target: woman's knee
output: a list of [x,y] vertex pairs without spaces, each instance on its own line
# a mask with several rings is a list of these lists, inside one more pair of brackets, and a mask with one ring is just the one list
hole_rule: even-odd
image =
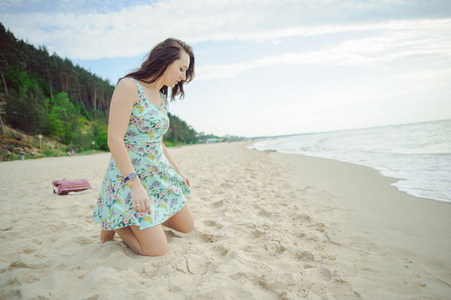
[[192,231],[194,227],[194,219],[190,216],[186,217],[177,215],[166,221],[163,225],[179,232],[184,233],[188,233]]
[[153,247],[149,249],[142,249],[142,253],[138,253],[141,255],[146,256],[153,256],[151,257],[157,256],[161,256],[165,255],[168,251],[168,247],[167,243],[165,243],[161,245],[158,245],[158,247]]
[[194,226],[194,219],[191,218],[191,220],[189,220],[186,222],[185,223],[180,229],[181,229],[180,232],[185,233],[189,233],[193,230]]
[[148,256],[152,257],[161,256],[165,255],[168,251],[168,247],[167,243],[164,243],[164,244],[152,247],[144,248],[141,247],[139,248],[132,249],[136,254],[144,256]]

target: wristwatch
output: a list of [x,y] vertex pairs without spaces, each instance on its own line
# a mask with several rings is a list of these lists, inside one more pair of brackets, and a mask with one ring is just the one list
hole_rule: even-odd
[[123,180],[124,185],[128,180],[133,180],[137,178],[137,174],[133,172],[131,173],[126,177]]

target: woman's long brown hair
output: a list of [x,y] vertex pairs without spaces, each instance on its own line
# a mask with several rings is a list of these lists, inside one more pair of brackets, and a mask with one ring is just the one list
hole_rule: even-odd
[[[140,80],[146,83],[153,83],[161,77],[169,65],[179,58],[180,60],[180,55],[181,51],[185,51],[190,56],[190,63],[188,68],[186,71],[186,80],[180,82],[172,88],[171,98],[173,99],[180,94],[180,99],[184,98],[183,84],[192,81],[194,78],[194,70],[195,60],[192,47],[180,40],[172,38],[169,38],[164,41],[156,45],[150,52],[146,60],[142,64],[140,68],[119,79],[118,83],[122,78],[129,77]],[[163,86],[160,91],[166,96],[168,96],[168,86]]]

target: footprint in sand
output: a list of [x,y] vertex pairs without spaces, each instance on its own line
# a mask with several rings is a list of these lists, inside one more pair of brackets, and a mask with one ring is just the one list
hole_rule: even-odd
[[94,243],[96,240],[91,239],[93,238],[83,237],[78,237],[75,241],[81,245],[86,245]]
[[218,200],[220,201],[216,201],[209,204],[214,208],[217,208],[223,206],[224,202],[223,200]]
[[299,250],[300,251],[296,251],[295,256],[298,260],[302,261],[306,261],[315,262],[319,260],[317,259],[316,259],[313,253],[309,251]]
[[264,248],[267,253],[273,256],[278,256],[276,255],[281,254],[286,251],[286,249],[284,246],[283,247],[279,241],[268,241],[264,243]]
[[217,222],[210,220],[206,220],[202,223],[207,227],[214,227],[218,229],[221,229],[225,226]]
[[206,233],[205,232],[203,233],[199,231],[198,232],[199,236],[203,239],[202,240],[208,243],[214,243],[218,241],[218,237],[212,234]]
[[40,249],[41,248],[37,245],[35,244],[31,244],[23,250],[23,253],[29,254],[34,252]]
[[202,257],[201,255],[192,255],[190,254],[185,257],[186,261],[186,265],[188,273],[189,273],[196,276],[200,276],[206,274],[209,266],[211,264],[211,260],[210,259],[206,257]]
[[219,185],[223,188],[227,188],[228,189],[233,188],[233,185],[227,183],[223,183]]
[[259,238],[266,235],[265,231],[264,231],[258,229],[254,230],[254,231],[252,235],[253,238]]
[[45,269],[49,267],[50,265],[46,263],[30,263],[26,262],[21,259],[18,259],[10,264],[10,267],[13,268],[19,268],[38,269]]
[[268,211],[262,208],[259,210],[259,211],[258,215],[261,216],[267,217],[271,216],[271,212]]

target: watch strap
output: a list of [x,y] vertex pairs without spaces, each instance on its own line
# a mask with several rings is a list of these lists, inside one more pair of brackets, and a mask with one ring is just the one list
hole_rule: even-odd
[[133,180],[137,178],[137,174],[133,172],[131,173],[126,177],[123,179],[124,184],[125,183],[130,180]]

